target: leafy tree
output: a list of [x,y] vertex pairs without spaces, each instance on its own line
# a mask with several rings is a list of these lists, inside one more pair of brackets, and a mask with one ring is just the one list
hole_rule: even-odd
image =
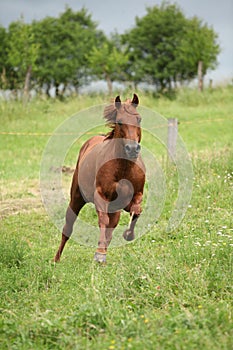
[[37,71],[37,79],[40,85],[46,84],[48,89],[52,83],[56,89],[56,95],[60,94],[58,89],[60,84],[68,85],[69,83],[73,85],[77,88],[83,84],[86,80],[88,67],[88,63],[86,57],[87,53],[91,51],[94,45],[102,38],[103,34],[96,29],[96,23],[92,21],[91,17],[85,9],[75,12],[67,6],[65,11],[57,18],[48,17],[39,22],[34,22],[33,26],[36,38],[40,44],[39,57],[37,61],[38,68]]
[[[31,25],[25,24],[23,18],[19,20],[11,23],[9,27],[8,34],[8,48],[7,52],[8,54],[7,58],[8,62],[11,66],[15,74],[13,74],[17,79],[18,87],[22,88],[24,85],[24,96],[27,100],[30,86],[30,81],[32,73],[36,68],[36,62],[38,55],[38,51],[39,47],[35,40]],[[14,85],[15,89],[17,87],[15,83]]]
[[187,21],[182,39],[181,39],[179,47],[177,47],[176,52],[176,58],[177,64],[180,68],[180,80],[188,79],[192,79],[197,76],[197,71],[198,63],[200,60],[203,64],[203,74],[205,75],[208,69],[212,69],[216,68],[217,62],[217,56],[220,52],[220,48],[217,42],[218,37],[212,28],[208,28],[207,24],[203,24],[201,20],[195,17]]
[[0,87],[4,89],[7,88],[7,71],[8,67],[7,62],[7,49],[8,45],[7,34],[6,30],[4,27],[0,26]]
[[119,48],[119,45],[115,45],[115,41],[111,41],[106,39],[100,47],[94,47],[87,57],[91,67],[91,73],[97,78],[106,80],[108,88],[108,91],[111,96],[112,92],[112,87],[113,81],[125,80],[125,72],[126,66],[128,62],[128,55]]
[[197,69],[198,61],[203,59],[205,66],[205,71],[215,66],[219,49],[217,42],[217,35],[213,30],[196,18],[190,19],[186,19],[179,6],[165,3],[160,6],[155,6],[151,8],[147,8],[147,14],[141,18],[136,18],[136,24],[134,28],[123,36],[123,42],[128,45],[128,50],[130,59],[129,72],[131,79],[137,83],[144,81],[155,85],[159,89],[170,88],[177,80],[182,81],[193,78],[197,75]]

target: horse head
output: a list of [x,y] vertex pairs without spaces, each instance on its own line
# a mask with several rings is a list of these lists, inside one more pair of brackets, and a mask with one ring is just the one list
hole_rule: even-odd
[[140,125],[141,121],[141,117],[136,108],[138,107],[139,101],[138,97],[135,93],[132,100],[129,99],[122,103],[119,95],[115,99],[114,106],[110,106],[105,109],[105,113],[104,117],[107,119],[108,123],[113,129],[111,133],[108,134],[109,138],[114,138],[121,139],[123,144],[123,149],[125,156],[129,159],[135,159],[138,157],[141,147],[140,148],[141,134],[141,129]]

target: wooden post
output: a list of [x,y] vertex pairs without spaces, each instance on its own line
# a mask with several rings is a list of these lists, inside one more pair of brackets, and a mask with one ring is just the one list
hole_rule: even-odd
[[198,63],[198,89],[201,93],[203,90],[203,63],[204,62],[200,61]]
[[173,161],[175,160],[176,152],[176,145],[178,130],[178,120],[175,118],[169,118],[168,121],[168,127],[167,144],[167,148],[168,160]]

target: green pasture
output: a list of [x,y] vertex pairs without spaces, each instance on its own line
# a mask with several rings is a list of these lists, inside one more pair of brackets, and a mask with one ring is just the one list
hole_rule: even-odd
[[[71,239],[66,246],[61,262],[56,266],[51,262],[60,241],[60,234],[47,215],[41,201],[39,189],[40,164],[44,148],[56,127],[79,111],[95,105],[106,103],[110,100],[105,95],[82,96],[62,101],[37,98],[24,107],[20,101],[0,101],[0,199],[1,203],[0,244],[1,291],[0,300],[0,349],[84,349],[181,350],[192,349],[231,350],[233,346],[233,310],[232,306],[233,282],[232,252],[233,248],[232,201],[233,167],[232,145],[233,127],[233,89],[231,85],[198,93],[192,90],[182,90],[172,99],[138,92],[141,105],[169,118],[178,118],[180,134],[192,159],[194,174],[192,198],[184,219],[175,231],[167,233],[166,227],[177,193],[177,170],[166,162],[166,153],[159,143],[155,143],[149,132],[144,131],[142,143],[156,155],[166,175],[167,195],[163,211],[158,221],[146,235],[130,244],[109,250],[106,266],[93,262],[94,248],[82,246]],[[67,155],[64,166],[71,169],[75,167],[78,151],[87,134],[74,143]],[[87,207],[82,213],[82,219],[95,222],[95,213]],[[72,174],[68,172],[63,175],[64,187],[68,192]],[[106,131],[105,127],[92,130],[97,132]]]

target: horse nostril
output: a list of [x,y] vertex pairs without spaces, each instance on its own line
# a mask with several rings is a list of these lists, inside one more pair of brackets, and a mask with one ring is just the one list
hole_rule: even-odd
[[128,144],[125,145],[125,150],[126,152],[130,152],[131,150],[131,146]]
[[135,143],[131,144],[127,144],[125,145],[125,149],[126,153],[139,153],[139,152],[141,148],[141,147],[138,143]]

